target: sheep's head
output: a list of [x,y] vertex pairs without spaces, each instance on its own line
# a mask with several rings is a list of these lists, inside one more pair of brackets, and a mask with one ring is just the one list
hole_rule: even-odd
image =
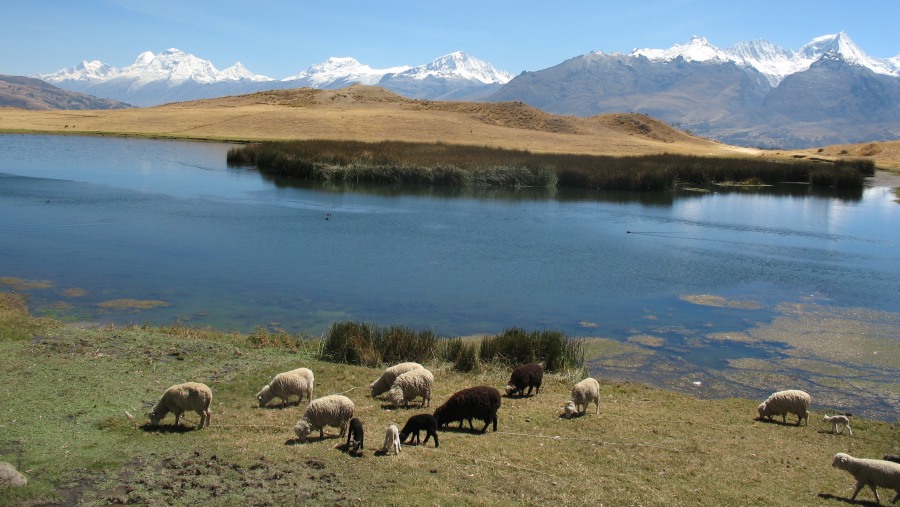
[[844,453],[837,453],[834,457],[833,461],[832,466],[841,469],[846,470],[846,466],[849,461],[850,456]]
[[758,414],[760,419],[770,415],[769,412],[768,408],[765,402],[764,402],[757,406],[757,408]]
[[147,413],[147,416],[150,420],[150,424],[154,426],[159,425],[160,421],[166,416],[169,411],[158,403]]
[[388,393],[388,397],[391,402],[394,406],[399,406],[405,403],[405,399],[404,394],[402,390],[399,386],[394,386]]
[[374,398],[375,397],[377,396],[375,390],[376,392],[376,385],[377,381],[372,383],[369,386],[370,392],[370,396]]
[[305,442],[312,430],[311,424],[305,420],[301,420],[294,426],[295,433],[301,442]]
[[511,384],[507,384],[505,388],[505,393],[506,391],[507,396],[511,396],[518,390],[515,386]]
[[563,408],[564,412],[564,418],[570,418],[577,413],[577,409],[575,404],[573,401],[569,401]]
[[265,406],[273,397],[271,393],[269,385],[267,384],[262,388],[256,396],[259,403],[259,407]]

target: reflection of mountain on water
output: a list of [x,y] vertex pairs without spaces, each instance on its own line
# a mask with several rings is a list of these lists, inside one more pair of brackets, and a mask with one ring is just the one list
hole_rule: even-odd
[[839,199],[846,201],[857,201],[862,199],[863,189],[838,189],[802,184],[786,184],[762,187],[716,187],[710,192],[700,192],[680,190],[676,192],[648,192],[597,190],[577,188],[519,187],[521,188],[435,185],[314,182],[301,179],[259,173],[264,180],[272,183],[279,188],[293,188],[341,194],[356,193],[388,197],[412,196],[445,199],[462,198],[479,200],[528,201],[556,200],[560,202],[575,202],[586,201],[617,203],[635,203],[647,206],[671,206],[676,200],[699,199],[714,193],[721,194],[754,194],[802,198],[810,197]]

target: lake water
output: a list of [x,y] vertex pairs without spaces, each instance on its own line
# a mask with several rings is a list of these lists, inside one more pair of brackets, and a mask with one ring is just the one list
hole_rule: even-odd
[[[698,335],[753,329],[783,315],[778,305],[797,303],[885,312],[892,318],[900,309],[900,210],[892,188],[873,185],[854,195],[811,195],[807,186],[793,186],[781,192],[741,190],[678,195],[550,190],[476,190],[378,187],[334,188],[269,180],[251,169],[226,167],[227,144],[89,137],[0,135],[0,276],[9,288],[28,292],[33,312],[70,320],[169,324],[177,321],[245,331],[263,325],[304,333],[321,333],[331,322],[349,320],[433,329],[440,337],[499,332],[508,327],[561,330],[572,336],[601,336],[653,352],[661,361],[685,363],[679,371],[723,371],[736,359],[765,359],[777,356],[784,345],[735,342],[691,348]],[[102,303],[121,299],[166,302],[150,309],[106,308]],[[897,386],[900,360],[884,371],[886,386]],[[890,404],[897,387],[888,387],[882,403]],[[48,281],[46,285],[24,285],[16,281]],[[745,382],[742,393],[759,394]]]

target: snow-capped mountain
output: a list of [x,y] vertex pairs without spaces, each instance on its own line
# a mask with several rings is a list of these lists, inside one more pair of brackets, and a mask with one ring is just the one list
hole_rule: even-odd
[[815,38],[794,52],[763,40],[743,42],[722,50],[700,36],[666,49],[636,49],[627,54],[594,52],[575,57],[551,68],[518,75],[488,99],[493,100],[519,100],[552,113],[588,116],[610,112],[631,111],[645,113],[701,135],[738,145],[788,148],[900,138],[900,56],[883,59],[869,57],[845,32]]
[[786,76],[807,70],[811,64],[830,52],[840,54],[846,62],[865,67],[878,74],[900,77],[900,68],[896,61],[900,56],[890,59],[880,59],[869,57],[843,32],[833,35],[825,35],[814,39],[796,51],[790,51],[764,40],[741,42],[725,50],[720,49],[710,43],[704,38],[695,36],[686,44],[677,44],[668,49],[636,49],[631,52],[631,56],[644,56],[652,61],[665,62],[681,58],[686,61],[701,62],[715,61],[724,62],[733,62],[739,65],[751,67],[764,74],[773,86],[777,86]]
[[453,97],[458,98],[470,98],[483,97],[511,79],[511,75],[462,52],[456,52],[443,56],[428,64],[414,67],[405,65],[381,69],[375,69],[349,57],[334,57],[291,76],[278,80],[251,72],[239,62],[221,72],[209,61],[173,48],[156,54],[150,51],[142,52],[131,65],[121,68],[112,67],[99,61],[83,61],[79,65],[36,77],[65,89],[120,100],[140,106],[150,106],[169,102],[252,92],[268,89],[307,87],[330,89],[339,88],[355,83],[373,85],[377,84],[412,97],[433,99]]

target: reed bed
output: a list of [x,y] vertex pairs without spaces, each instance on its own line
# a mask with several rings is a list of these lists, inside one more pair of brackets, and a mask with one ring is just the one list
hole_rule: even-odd
[[619,157],[590,155],[538,154],[527,151],[441,143],[416,143],[393,141],[374,142],[321,140],[266,142],[234,148],[228,152],[228,164],[255,166],[266,175],[324,182],[510,187],[570,187],[612,190],[660,191],[673,189],[680,185],[705,186],[720,182],[748,182],[771,185],[787,182],[804,182],[812,185],[842,188],[862,188],[865,176],[874,174],[874,163],[868,159],[841,160],[836,162],[801,160],[784,161],[743,157],[710,157],[670,154]]

